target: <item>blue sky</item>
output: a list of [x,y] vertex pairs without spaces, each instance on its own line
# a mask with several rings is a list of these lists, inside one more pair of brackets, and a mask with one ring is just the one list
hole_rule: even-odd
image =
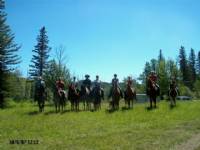
[[112,79],[114,73],[117,73],[120,80],[129,75],[133,75],[136,79],[143,70],[145,62],[153,58],[157,58],[159,49],[162,49],[165,57],[175,59],[178,55],[178,51],[181,45],[185,46],[188,54],[192,47],[196,52],[200,50],[200,13],[199,11],[200,1],[196,0],[58,0],[54,1],[48,0],[6,0],[7,21],[16,37],[15,42],[22,45],[19,54],[22,58],[22,62],[19,66],[19,68],[25,76],[28,70],[32,54],[32,50],[36,44],[36,38],[39,33],[39,29],[43,26],[46,26],[49,38],[49,44],[52,48],[51,54],[53,58],[55,48],[61,45],[65,46],[68,59],[67,65],[72,73],[82,79],[86,73],[91,75],[91,79],[94,79],[96,74],[100,75],[101,80],[108,81]]

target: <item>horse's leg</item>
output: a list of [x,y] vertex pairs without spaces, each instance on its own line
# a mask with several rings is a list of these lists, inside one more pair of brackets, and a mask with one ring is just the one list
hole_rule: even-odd
[[71,100],[71,110],[74,111],[74,100],[75,99]]
[[42,112],[44,112],[44,100],[42,103]]
[[129,98],[128,103],[128,107],[130,110],[130,102],[131,100]]
[[132,98],[131,101],[131,108],[133,108],[133,102],[134,98]]
[[156,97],[155,95],[153,99],[154,101],[154,108],[156,108]]
[[84,110],[85,112],[86,107],[85,104],[86,106],[85,101],[86,100],[83,100]]
[[152,108],[152,96],[149,97],[150,101],[150,108]]
[[173,106],[173,100],[170,94],[170,106]]
[[174,103],[174,106],[176,106],[176,97],[174,95],[173,99]]
[[117,99],[116,103],[117,101],[117,111],[119,108],[119,99]]
[[41,105],[40,99],[38,102],[39,112],[42,112]]

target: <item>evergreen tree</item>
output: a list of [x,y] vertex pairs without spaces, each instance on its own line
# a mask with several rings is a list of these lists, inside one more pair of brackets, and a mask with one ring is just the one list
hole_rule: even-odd
[[179,61],[180,69],[182,76],[182,80],[185,85],[189,86],[189,82],[190,82],[188,79],[188,75],[189,71],[188,70],[188,66],[186,54],[185,49],[182,45],[179,51]]
[[164,59],[164,57],[162,53],[162,49],[160,49],[158,58],[158,62],[165,60]]
[[141,80],[144,85],[146,85],[146,79],[149,74],[151,71],[151,66],[149,62],[146,62],[143,73],[142,73],[138,79]]
[[61,67],[55,60],[51,60],[48,65],[48,69],[46,71],[44,78],[45,78],[47,87],[48,87],[52,90],[50,91],[55,91],[55,84],[58,79],[60,78],[58,77],[62,77],[62,78],[66,86],[69,84],[70,80],[70,73],[68,69],[65,65],[61,65]]
[[191,83],[192,87],[195,82],[196,78],[196,66],[195,68],[196,62],[195,64],[196,58],[195,53],[193,49],[191,49],[189,57],[189,67],[190,75]]
[[40,31],[40,33],[37,38],[37,45],[36,45],[34,50],[31,51],[34,53],[34,54],[31,61],[33,63],[30,66],[31,68],[29,73],[31,77],[43,76],[43,72],[44,73],[46,69],[48,64],[48,60],[49,56],[50,48],[48,45],[49,40],[48,39],[47,33],[45,27],[42,27]]
[[197,57],[197,61],[196,68],[199,78],[200,78],[200,52],[199,50]]
[[7,82],[7,73],[9,73],[9,71],[13,70],[12,66],[17,64],[20,62],[20,58],[19,57],[16,53],[20,48],[21,47],[14,43],[14,35],[11,31],[10,27],[6,23],[6,13],[4,12],[5,4],[3,0],[0,0],[0,107],[2,108],[4,105],[5,100],[4,99],[6,95],[4,94],[10,91],[8,91]]
[[176,78],[174,79],[179,79],[179,70],[176,63],[171,59],[169,59],[168,61],[167,59],[166,67],[168,78],[169,79],[172,77]]
[[160,96],[162,100],[163,98],[163,96],[167,93],[168,89],[168,81],[169,81],[168,79],[166,67],[165,62],[163,59],[162,61],[160,61],[157,69],[157,73],[159,78],[158,82],[160,87]]
[[155,59],[151,59],[151,71],[156,71],[157,65],[158,65],[158,61]]

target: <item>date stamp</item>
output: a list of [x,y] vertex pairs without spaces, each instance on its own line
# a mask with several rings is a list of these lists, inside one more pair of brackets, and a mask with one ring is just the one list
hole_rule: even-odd
[[18,145],[31,144],[39,144],[39,140],[35,140],[27,139],[29,140],[21,139],[11,139],[10,141],[9,139],[9,144],[13,144],[11,145],[18,144],[16,145],[20,144]]

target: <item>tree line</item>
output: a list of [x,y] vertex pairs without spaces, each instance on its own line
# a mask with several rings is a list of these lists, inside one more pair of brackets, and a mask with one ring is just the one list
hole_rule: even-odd
[[[6,21],[5,3],[3,0],[0,0],[0,107],[3,108],[6,103],[6,97],[10,97],[16,100],[31,99],[34,97],[34,81],[37,76],[42,76],[44,79],[48,88],[47,91],[49,99],[52,99],[52,94],[55,89],[55,83],[58,78],[62,76],[67,87],[71,79],[70,71],[66,65],[65,48],[62,46],[57,47],[55,50],[55,54],[53,58],[49,59],[50,52],[52,49],[49,45],[49,40],[45,26],[41,28],[37,37],[35,42],[37,42],[32,51],[32,58],[30,62],[30,69],[28,73],[30,75],[26,78],[22,77],[22,75],[18,69],[16,68],[16,64],[20,63],[22,59],[19,57],[18,52],[20,49],[22,47],[14,42],[15,37]],[[194,49],[191,49],[189,57],[187,57],[185,49],[182,45],[179,50],[179,55],[177,60],[169,59],[166,60],[162,53],[162,50],[159,51],[159,55],[157,59],[152,59],[148,62],[145,63],[144,71],[140,76],[141,83],[139,83],[134,80],[135,85],[138,93],[145,93],[146,79],[151,70],[155,70],[157,72],[159,79],[158,81],[161,89],[161,97],[165,96],[168,90],[169,80],[173,75],[177,80],[181,94],[191,96],[200,97],[200,50],[196,55]],[[109,92],[110,84],[104,82],[105,89]],[[125,84],[123,83],[120,85],[125,89]]]
[[160,87],[160,91],[161,93],[160,95],[162,100],[167,94],[169,89],[169,85],[171,78],[175,78],[177,82],[181,95],[191,96],[194,97],[199,98],[200,96],[199,89],[200,91],[200,50],[196,55],[194,50],[192,47],[190,50],[189,56],[187,57],[186,51],[184,46],[181,46],[179,50],[179,54],[176,60],[170,59],[166,59],[163,55],[162,50],[159,51],[159,54],[157,59],[152,59],[149,61],[145,63],[144,72],[140,75],[139,80],[141,80],[143,86],[142,87],[144,92],[145,92],[146,86],[146,80],[148,75],[152,70],[156,72],[158,76],[158,83]]

